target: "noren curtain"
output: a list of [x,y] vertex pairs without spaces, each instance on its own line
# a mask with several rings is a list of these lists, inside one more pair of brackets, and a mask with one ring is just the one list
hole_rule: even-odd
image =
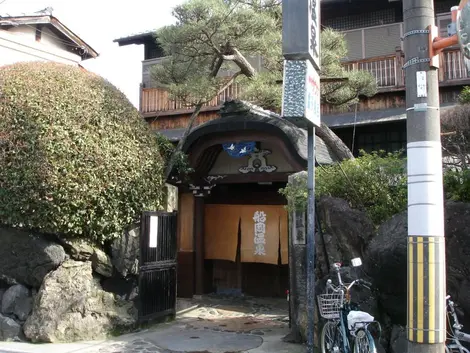
[[240,218],[239,206],[229,205],[205,205],[205,223],[204,233],[205,255],[205,259],[218,260],[224,260],[235,261],[238,243],[238,234]]

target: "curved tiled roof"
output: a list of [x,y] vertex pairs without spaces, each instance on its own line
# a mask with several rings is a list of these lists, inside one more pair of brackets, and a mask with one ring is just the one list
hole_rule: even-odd
[[[284,140],[293,157],[301,164],[307,167],[307,132],[276,114],[245,102],[237,101],[233,101],[225,102],[220,111],[221,117],[217,119],[209,121],[194,128],[188,136],[183,147],[184,152],[188,150],[192,144],[197,142],[201,138],[210,134],[226,132],[233,132],[245,130],[254,130],[266,132],[275,135]],[[329,164],[333,163],[337,160],[334,154],[319,137],[316,137],[316,158],[318,163],[323,164]],[[183,134],[185,129],[175,129],[171,130],[158,131],[174,141],[178,140]]]

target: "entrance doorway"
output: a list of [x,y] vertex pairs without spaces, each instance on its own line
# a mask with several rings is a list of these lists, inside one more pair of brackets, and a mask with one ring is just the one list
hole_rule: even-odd
[[287,212],[283,205],[250,205],[206,204],[205,209],[204,231],[205,257],[205,263],[208,292],[230,295],[245,295],[261,297],[283,297],[288,287],[288,225]]

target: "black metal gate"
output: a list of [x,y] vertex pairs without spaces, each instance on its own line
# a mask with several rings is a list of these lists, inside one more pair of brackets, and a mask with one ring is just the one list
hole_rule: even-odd
[[176,309],[177,243],[177,212],[143,212],[141,219],[140,251],[139,286],[139,322],[175,315]]

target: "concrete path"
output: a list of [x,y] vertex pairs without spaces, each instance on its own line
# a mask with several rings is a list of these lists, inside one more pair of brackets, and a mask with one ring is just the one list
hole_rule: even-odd
[[186,305],[187,309],[179,313],[176,321],[157,325],[149,329],[103,341],[72,343],[74,344],[45,344],[37,345],[25,343],[5,342],[0,342],[0,353],[234,353],[238,352],[261,353],[302,353],[306,351],[305,346],[286,343],[281,340],[289,331],[286,319],[286,312],[285,303],[274,300],[253,300],[247,299],[239,300],[204,297],[196,301],[197,307],[190,303]]

